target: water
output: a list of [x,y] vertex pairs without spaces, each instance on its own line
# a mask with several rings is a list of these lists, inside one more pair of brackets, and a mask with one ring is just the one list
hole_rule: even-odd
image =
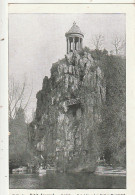
[[38,174],[11,174],[9,184],[10,182],[10,188],[13,189],[125,189],[126,187],[126,177],[124,176],[113,176],[99,175],[87,173],[49,173],[40,177]]

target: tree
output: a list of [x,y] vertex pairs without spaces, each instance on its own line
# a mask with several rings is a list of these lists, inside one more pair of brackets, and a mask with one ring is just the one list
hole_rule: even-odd
[[106,59],[102,57],[102,64],[105,66],[104,71],[105,78],[106,82],[106,101],[103,110],[103,121],[99,132],[101,140],[101,147],[105,157],[107,163],[110,163],[114,165],[122,166],[126,166],[126,60],[121,57],[122,56],[109,55],[111,56],[106,56]]
[[104,37],[104,36],[100,34],[96,34],[92,39],[92,44],[94,47],[94,49],[99,50],[103,47]]
[[9,154],[10,160],[15,161],[17,163],[18,163],[23,160],[22,155],[24,155],[26,153],[26,149],[28,141],[27,128],[27,124],[25,122],[25,114],[23,109],[21,108],[17,109],[17,113],[14,119],[10,119],[9,122],[10,131],[9,144]]
[[9,140],[9,158],[11,163],[10,166],[11,170],[14,167],[19,166],[25,164],[27,164],[28,160],[30,157],[30,153],[31,153],[28,141],[28,125],[26,120],[25,111],[29,103],[32,92],[32,87],[27,98],[27,85],[25,80],[21,85],[18,81],[17,83],[13,77],[10,77],[9,80],[9,129],[10,133]]
[[28,98],[26,98],[27,96],[25,92],[26,92],[26,87],[27,85],[25,80],[21,85],[20,83],[15,81],[15,80],[11,75],[9,78],[9,97],[8,95],[9,101],[9,119],[14,119],[16,117],[17,111],[20,107],[21,108],[25,111],[25,110],[27,107],[30,100],[30,99],[32,92],[32,87],[28,96]]
[[120,37],[116,35],[113,39],[112,44],[114,48],[115,54],[118,55],[122,52],[125,54],[125,48],[126,44],[125,40]]

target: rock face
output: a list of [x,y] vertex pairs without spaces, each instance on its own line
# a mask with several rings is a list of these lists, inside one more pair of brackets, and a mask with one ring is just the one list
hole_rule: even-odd
[[66,55],[64,59],[60,60],[53,65],[51,71],[51,78],[45,77],[43,83],[42,90],[37,93],[37,102],[36,117],[34,123],[33,129],[34,137],[34,145],[36,146],[36,150],[44,157],[45,161],[51,157],[57,169],[61,171],[89,171],[91,172],[95,170],[96,162],[98,155],[98,136],[97,132],[98,128],[102,122],[102,108],[105,102],[106,86],[105,82],[104,75],[97,62],[92,59],[91,55],[85,52],[83,55],[79,55],[76,51],[75,53],[70,53]]

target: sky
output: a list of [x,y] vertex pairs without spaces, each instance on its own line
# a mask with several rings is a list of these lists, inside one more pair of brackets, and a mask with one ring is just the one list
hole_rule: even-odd
[[104,46],[108,51],[112,50],[112,41],[114,36],[116,35],[120,37],[125,38],[126,30],[126,18],[125,14],[84,14],[79,14],[9,14],[9,76],[13,76],[16,82],[23,83],[25,79],[28,86],[25,93],[26,99],[29,94],[30,89],[33,88],[32,93],[30,100],[29,105],[26,111],[27,118],[31,119],[31,115],[32,111],[36,109],[36,94],[42,87],[43,78],[46,76],[50,77],[50,69],[53,63],[64,57],[66,53],[66,41],[65,34],[71,27],[74,20],[84,34],[83,46],[87,46],[92,49],[92,38],[96,34],[102,34],[104,37]]

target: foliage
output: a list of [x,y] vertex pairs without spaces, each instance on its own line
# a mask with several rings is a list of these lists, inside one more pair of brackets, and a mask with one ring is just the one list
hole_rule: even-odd
[[106,56],[106,58],[103,62],[104,66],[104,72],[106,80],[106,102],[103,113],[103,117],[104,119],[102,125],[102,130],[103,134],[100,135],[102,139],[103,143],[103,149],[105,156],[109,163],[125,166],[126,162],[126,67],[125,60],[123,59],[119,56]]
[[90,53],[93,59],[94,59],[95,67],[99,66],[103,72],[105,77],[106,89],[106,101],[104,105],[103,104],[102,115],[103,119],[102,123],[98,128],[96,137],[93,141],[92,134],[88,136],[89,143],[94,143],[94,144],[98,142],[95,147],[90,145],[89,144],[90,148],[95,148],[93,149],[99,148],[99,152],[100,154],[105,156],[107,163],[110,163],[114,165],[118,165],[125,166],[126,164],[126,60],[124,59],[120,56],[112,55],[108,55],[108,51],[104,49],[105,50],[97,50],[99,49],[92,50],[88,49],[90,48],[85,47],[81,52],[82,55],[84,55],[84,52]]
[[79,53],[80,56],[84,56],[84,54],[85,52],[89,54],[91,54],[91,55],[93,59],[94,60],[101,60],[104,56],[108,55],[108,51],[106,49],[102,50],[96,49],[92,50],[91,51],[89,47],[84,47]]
[[10,165],[15,166],[26,165],[30,157],[29,145],[28,140],[28,136],[27,125],[25,121],[25,117],[24,110],[21,108],[20,108],[17,110],[17,114],[15,118],[13,119],[9,119],[9,129],[10,133],[9,140],[9,155]]

